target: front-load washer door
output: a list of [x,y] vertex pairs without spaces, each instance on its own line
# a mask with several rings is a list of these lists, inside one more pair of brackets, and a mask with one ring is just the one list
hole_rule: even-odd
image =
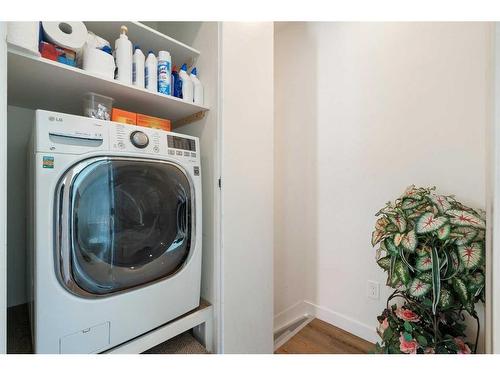
[[182,167],[173,163],[155,160],[118,157],[102,157],[86,160],[77,164],[68,170],[60,181],[57,192],[58,196],[57,221],[56,271],[63,285],[73,293],[83,296],[102,296],[136,287],[171,276],[182,268],[189,256],[194,240],[194,195],[192,183]]

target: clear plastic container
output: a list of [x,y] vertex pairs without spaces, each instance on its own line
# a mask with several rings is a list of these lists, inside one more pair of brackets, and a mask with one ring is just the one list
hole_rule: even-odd
[[101,95],[91,92],[84,95],[84,105],[83,110],[85,116],[98,119],[110,121],[112,112],[112,107],[114,100],[113,98]]

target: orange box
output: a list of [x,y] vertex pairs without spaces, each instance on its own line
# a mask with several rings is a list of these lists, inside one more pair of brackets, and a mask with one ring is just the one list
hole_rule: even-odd
[[112,108],[112,116],[111,121],[127,124],[132,125],[136,125],[137,121],[137,114],[133,112],[131,112],[116,108]]
[[141,126],[164,130],[167,131],[171,131],[171,121],[169,120],[155,117],[149,116],[142,114],[137,114],[137,121],[136,125]]

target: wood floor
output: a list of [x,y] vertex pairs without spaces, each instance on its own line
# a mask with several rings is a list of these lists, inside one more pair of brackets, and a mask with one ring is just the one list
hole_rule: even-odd
[[343,330],[318,319],[314,319],[286,343],[276,350],[275,354],[364,354],[372,352],[374,348],[374,344],[353,335]]

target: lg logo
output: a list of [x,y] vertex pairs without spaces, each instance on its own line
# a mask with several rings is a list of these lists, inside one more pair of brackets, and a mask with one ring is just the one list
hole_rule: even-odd
[[59,117],[51,116],[49,116],[49,121],[63,122],[63,118]]

